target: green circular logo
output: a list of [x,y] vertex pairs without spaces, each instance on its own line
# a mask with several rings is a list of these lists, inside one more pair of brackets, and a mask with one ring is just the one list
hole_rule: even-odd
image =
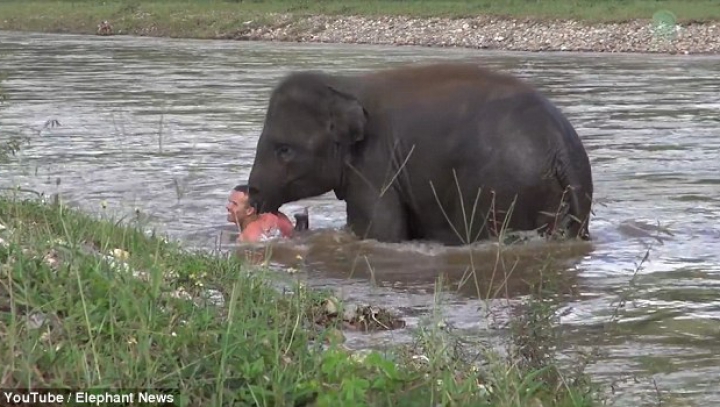
[[677,19],[674,13],[668,10],[659,10],[653,14],[652,21],[653,19],[653,31],[655,35],[660,37],[669,38],[673,37],[676,33],[676,23]]

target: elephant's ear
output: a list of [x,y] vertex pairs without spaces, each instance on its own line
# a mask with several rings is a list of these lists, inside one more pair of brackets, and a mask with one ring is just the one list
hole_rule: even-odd
[[336,137],[335,141],[342,144],[352,144],[361,141],[364,137],[365,129],[368,113],[358,99],[346,93],[339,91],[332,87],[328,86],[331,92],[331,118],[328,124],[332,133]]

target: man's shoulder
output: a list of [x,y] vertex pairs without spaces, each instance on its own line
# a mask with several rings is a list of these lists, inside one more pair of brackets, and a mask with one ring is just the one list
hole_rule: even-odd
[[284,213],[280,211],[276,211],[278,212],[274,213],[278,218],[283,219],[289,220],[288,216]]
[[258,219],[261,223],[266,224],[275,224],[281,220],[281,217],[274,213],[263,213],[259,215]]
[[249,224],[242,232],[243,240],[250,241],[261,242],[280,237],[281,234],[276,220],[270,217],[259,217],[257,220]]
[[271,227],[278,228],[283,236],[288,237],[292,236],[292,234],[294,227],[292,223],[286,215],[279,211],[275,213],[266,213],[261,216],[267,216],[262,219],[262,223]]

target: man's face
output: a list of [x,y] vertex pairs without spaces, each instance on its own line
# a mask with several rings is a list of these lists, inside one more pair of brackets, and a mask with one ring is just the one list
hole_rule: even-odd
[[228,222],[234,223],[240,225],[244,219],[252,214],[255,210],[249,204],[248,200],[249,196],[244,193],[239,191],[232,191],[228,199],[228,202],[226,206],[228,213],[227,218]]

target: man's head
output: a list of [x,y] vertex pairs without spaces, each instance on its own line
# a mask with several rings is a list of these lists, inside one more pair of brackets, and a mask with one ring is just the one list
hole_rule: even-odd
[[255,207],[249,202],[249,190],[248,185],[242,184],[234,187],[230,194],[226,208],[228,212],[227,218],[228,222],[234,223],[242,226],[245,220],[257,213]]

